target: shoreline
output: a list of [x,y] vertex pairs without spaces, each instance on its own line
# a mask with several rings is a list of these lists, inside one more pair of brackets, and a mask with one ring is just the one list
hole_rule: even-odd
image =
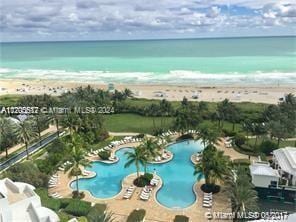
[[[280,100],[278,99],[289,93],[296,94],[296,86],[292,85],[282,85],[278,86],[277,84],[271,85],[244,85],[234,84],[230,86],[229,85],[181,84],[153,84],[155,83],[147,84],[118,84],[114,83],[114,88],[121,91],[127,88],[133,92],[135,98],[154,99],[165,99],[171,101],[181,101],[185,96],[188,100],[195,101],[199,101],[218,102],[223,100],[226,98],[233,102],[249,102],[275,104]],[[108,90],[108,84],[82,82],[66,81],[40,80],[7,79],[0,79],[0,96],[7,95],[35,95],[42,94],[59,95],[67,91],[71,91],[80,86],[85,87],[89,85],[96,89]]]

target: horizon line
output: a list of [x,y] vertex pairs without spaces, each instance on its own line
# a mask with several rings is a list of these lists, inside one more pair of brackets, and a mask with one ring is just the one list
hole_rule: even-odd
[[296,37],[296,35],[278,35],[266,36],[262,35],[264,36],[238,36],[218,37],[202,37],[182,38],[150,38],[144,39],[146,38],[140,39],[142,38],[136,39],[115,39],[107,40],[109,39],[95,40],[54,40],[26,41],[0,41],[0,44],[7,43],[45,43],[64,42],[113,42],[132,41],[160,41],[169,40],[167,41],[174,40],[194,40],[219,39],[234,39],[253,38],[265,38],[284,37]]

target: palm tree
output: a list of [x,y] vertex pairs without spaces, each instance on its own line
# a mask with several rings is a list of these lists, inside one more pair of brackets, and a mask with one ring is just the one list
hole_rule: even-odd
[[134,163],[136,167],[137,175],[137,179],[139,178],[140,174],[139,175],[140,169],[140,165],[144,166],[146,164],[147,160],[145,153],[143,149],[140,148],[142,147],[137,147],[132,151],[128,151],[124,154],[127,155],[127,160],[128,160],[124,166],[126,168],[130,166],[130,165]]
[[38,134],[39,141],[39,145],[41,145],[41,133],[43,128],[46,127],[47,129],[50,120],[48,116],[47,115],[43,115],[42,114],[34,116],[36,129]]
[[77,133],[79,129],[80,129],[82,124],[82,120],[80,119],[79,115],[78,115],[74,113],[67,113],[61,121],[61,125],[64,127],[69,129],[70,133],[70,135],[73,135],[73,133]]
[[211,129],[205,126],[203,126],[199,128],[199,134],[198,139],[202,139],[201,140],[203,144],[205,148],[207,144],[209,144],[213,145],[217,143],[218,139],[218,131],[214,129]]
[[222,127],[223,129],[223,124],[227,114],[228,108],[230,104],[229,100],[227,99],[224,100],[220,103],[218,104],[217,111],[217,115],[219,118],[219,127]]
[[214,186],[217,180],[222,181],[224,181],[226,176],[229,174],[230,170],[229,157],[225,156],[223,151],[218,151],[214,146],[210,144],[204,149],[201,161],[196,164],[195,166],[195,170],[194,175],[198,175],[198,179],[201,179],[201,176],[204,175],[206,185],[210,186]]
[[7,118],[1,117],[0,120],[0,146],[4,148],[5,148],[6,156],[7,159],[8,157],[8,147],[12,145],[15,139],[14,137],[15,137],[16,126],[12,121]]
[[[147,160],[151,161],[152,160],[157,156],[160,155],[160,149],[161,149],[160,145],[158,145],[157,141],[156,141],[151,138],[145,138],[145,139],[141,145],[139,146],[141,150],[143,150],[145,156]],[[145,161],[143,162],[144,166],[144,171],[146,174],[147,170],[147,161]]]
[[132,96],[133,94],[133,93],[130,89],[126,88],[125,88],[123,92],[124,96],[127,98]]
[[[228,195],[231,201],[232,211],[235,213],[236,217],[239,213],[254,212],[258,210],[257,199],[258,199],[257,194],[257,192],[253,189],[254,187],[250,181],[249,177],[246,173],[245,168],[241,166],[237,167],[236,169],[234,174],[233,172],[226,182],[226,192]],[[237,216],[236,218],[235,216],[234,221],[238,221],[238,220]]]
[[270,131],[271,137],[276,137],[277,139],[277,146],[279,149],[281,139],[283,139],[287,137],[288,137],[288,135],[287,128],[283,126],[285,125],[283,124],[279,121],[271,121],[269,127],[270,127]]
[[23,120],[21,120],[19,119],[18,127],[16,131],[16,136],[18,139],[18,141],[20,141],[25,144],[27,159],[29,159],[29,158],[28,146],[31,139],[38,137],[36,136],[38,135],[36,127],[34,127],[34,123],[30,117],[27,118]]
[[90,165],[90,163],[86,158],[85,153],[83,149],[84,143],[81,137],[80,138],[77,134],[73,134],[71,138],[71,142],[67,145],[71,148],[71,156],[69,160],[71,163],[65,169],[65,171],[69,171],[70,170],[69,174],[70,178],[71,176],[75,176],[76,178],[76,187],[77,195],[79,195],[79,182],[78,178],[81,174],[81,167],[86,167]]

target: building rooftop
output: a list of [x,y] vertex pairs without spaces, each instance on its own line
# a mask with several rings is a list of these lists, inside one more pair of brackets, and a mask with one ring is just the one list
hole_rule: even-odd
[[7,178],[0,180],[0,221],[11,221],[34,222],[58,222],[59,219],[55,212],[47,208],[42,207],[40,198],[34,191],[35,187],[29,184],[20,182],[14,182]]
[[268,163],[259,162],[255,162],[251,165],[250,166],[250,170],[252,175],[262,175],[267,176],[280,177],[278,171],[273,169]]
[[296,147],[288,147],[284,148],[278,149],[273,152],[273,154],[277,161],[281,169],[286,172],[292,175],[296,176]]

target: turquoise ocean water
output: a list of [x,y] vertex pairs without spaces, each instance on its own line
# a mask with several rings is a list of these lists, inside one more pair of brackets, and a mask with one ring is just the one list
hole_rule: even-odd
[[41,79],[64,80],[105,83],[136,83],[195,84],[259,84],[296,84],[296,37],[267,37],[265,38],[232,38],[210,39],[163,40],[106,41],[72,42],[11,43],[1,43],[0,79]]

